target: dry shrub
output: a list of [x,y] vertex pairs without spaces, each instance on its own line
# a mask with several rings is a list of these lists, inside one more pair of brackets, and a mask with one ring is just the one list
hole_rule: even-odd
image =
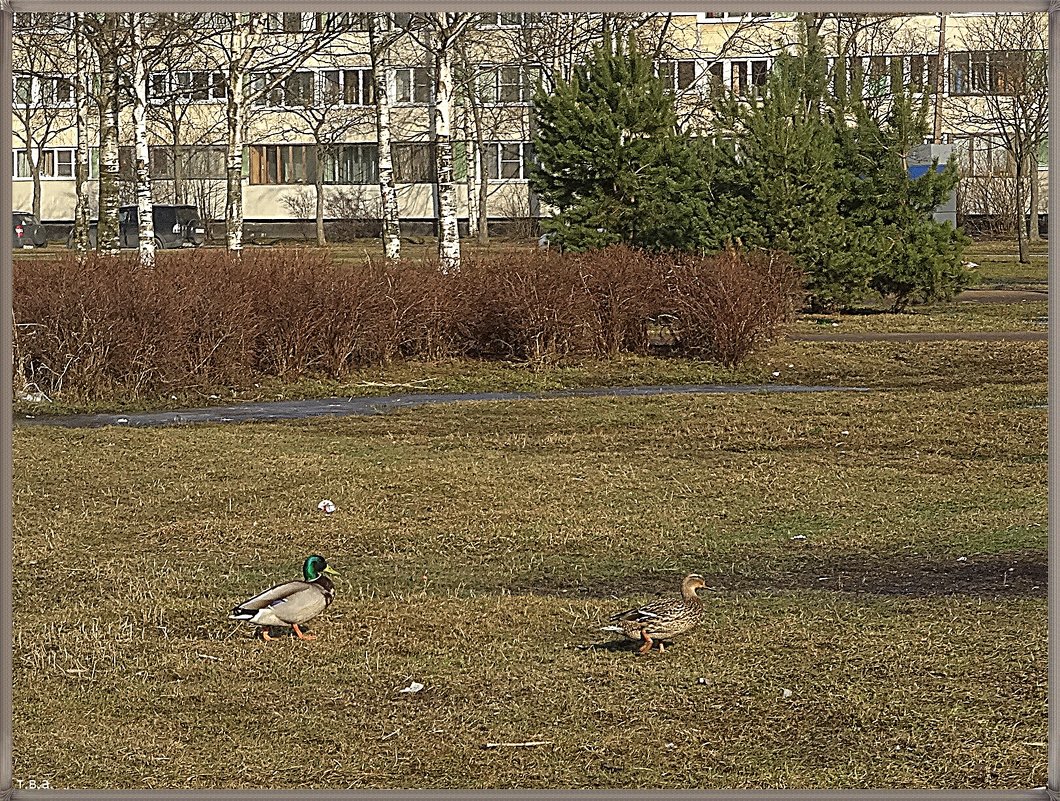
[[578,287],[579,279],[576,267],[571,260],[546,253],[507,254],[503,260],[477,258],[468,260],[458,277],[468,304],[467,333],[474,355],[526,361],[533,365],[553,363],[566,356],[589,352],[591,336],[588,329],[589,303]]
[[649,323],[666,304],[664,275],[668,259],[654,256],[621,245],[576,256],[583,289],[592,304],[592,327],[596,341],[594,350],[601,355],[614,356],[622,352],[643,353],[649,349]]
[[802,285],[802,276],[787,254],[761,251],[745,252],[727,250],[709,258],[677,257],[669,272],[669,296],[675,321],[673,332],[679,350],[715,360],[732,368],[742,361],[760,344],[775,333],[779,325],[791,316]]
[[710,258],[653,256],[621,247],[585,254],[525,251],[467,257],[459,274],[443,276],[433,259],[393,264],[369,260],[361,264],[334,264],[326,250],[289,248],[251,249],[240,258],[215,250],[161,254],[156,269],[139,268],[135,255],[17,262],[15,273],[17,387],[32,384],[53,398],[63,392],[84,398],[102,397],[118,392],[131,396],[249,384],[264,377],[320,376],[341,379],[357,369],[401,359],[437,360],[461,356],[511,359],[539,366],[574,356],[605,356],[650,350],[650,321],[664,311],[673,315],[677,350],[736,365],[788,315],[800,280],[789,259],[773,254],[726,253]]

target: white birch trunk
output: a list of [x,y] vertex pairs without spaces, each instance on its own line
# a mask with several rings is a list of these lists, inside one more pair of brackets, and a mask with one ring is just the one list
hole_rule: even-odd
[[479,218],[478,214],[479,204],[478,186],[477,182],[478,144],[473,132],[473,117],[472,102],[469,94],[464,98],[463,107],[464,116],[465,156],[466,172],[465,177],[467,196],[468,230],[468,237],[477,237],[479,232],[478,227]]
[[439,223],[438,253],[441,271],[445,274],[459,271],[461,258],[456,196],[456,187],[453,176],[452,113],[454,90],[452,76],[451,53],[448,47],[442,46],[435,52],[435,87],[432,109],[436,163]]
[[378,163],[378,178],[380,191],[382,236],[385,260],[396,261],[401,258],[400,217],[394,174],[391,140],[391,121],[389,88],[391,84],[391,72],[386,45],[378,41],[377,27],[381,21],[382,14],[371,13],[369,24],[370,45],[375,92]]
[[120,251],[120,235],[118,212],[120,203],[119,190],[118,113],[117,77],[118,67],[114,41],[118,33],[112,18],[109,14],[98,41],[100,68],[99,95],[99,209],[97,231],[97,248],[100,252],[113,255]]
[[88,136],[88,74],[90,70],[85,43],[84,13],[77,13],[75,17],[74,43],[75,49],[74,91],[76,111],[75,208],[73,238],[74,250],[83,257],[88,251],[89,191],[90,160]]
[[230,252],[238,253],[242,252],[243,226],[242,178],[243,166],[243,138],[245,110],[244,88],[245,82],[245,68],[243,64],[244,35],[237,22],[233,34],[233,50],[228,72],[227,114],[226,211],[226,235],[227,247]]
[[139,262],[142,267],[155,267],[155,233],[153,223],[153,202],[148,141],[147,118],[147,74],[143,48],[143,13],[128,14],[130,29],[130,56],[132,61],[134,142],[135,152],[135,180],[138,215]]

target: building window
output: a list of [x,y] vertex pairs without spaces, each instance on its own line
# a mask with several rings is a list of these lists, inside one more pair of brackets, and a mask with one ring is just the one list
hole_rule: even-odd
[[402,68],[394,70],[394,103],[425,104],[430,102],[432,91],[432,84],[430,72],[427,68],[422,67]]
[[25,107],[34,105],[33,90],[33,80],[31,76],[19,75],[14,76],[14,104]]
[[305,71],[291,73],[283,82],[283,97],[284,105],[288,107],[307,107],[313,105],[314,98],[313,73]]
[[329,13],[325,15],[325,20],[323,24],[328,30],[359,31],[368,31],[369,14],[365,13],[349,12],[342,12],[340,13]]
[[47,107],[66,106],[73,104],[73,86],[69,78],[62,76],[43,76],[37,78],[38,96],[42,105]]
[[933,84],[929,84],[927,80],[926,69],[926,57],[923,55],[911,55],[906,58],[909,90],[915,93],[920,93],[926,90],[930,91],[934,88]]
[[709,87],[712,92],[719,92],[724,90],[724,78],[725,66],[724,62],[719,60],[710,64],[707,71],[709,76]]
[[314,71],[296,71],[274,85],[269,86],[276,80],[274,75],[267,73],[255,73],[252,78],[252,92],[256,94],[256,105],[275,107],[306,107],[314,105]]
[[350,70],[321,70],[320,75],[320,96],[323,103],[329,106],[334,105],[370,105],[374,103],[374,80],[372,71],[368,69],[354,69]]
[[779,18],[784,18],[788,15],[780,14],[775,15],[769,12],[756,12],[752,13],[736,12],[699,12],[697,15],[697,21],[703,23],[740,22],[754,20],[764,20],[776,17]]
[[1024,52],[1008,51],[951,52],[949,63],[949,85],[950,93],[956,95],[988,94],[993,95],[1010,95],[1019,91],[1026,83],[1027,62],[1028,54]]
[[[45,178],[74,178],[75,148],[48,148],[39,151],[39,157],[40,177]],[[32,168],[30,163],[29,152],[25,149],[16,149],[14,153],[13,166],[13,177],[17,179],[26,179],[32,177]]]
[[218,180],[226,177],[226,151],[224,147],[214,146],[150,146],[149,151],[152,178],[163,180],[175,180],[174,160],[176,160],[177,172],[182,180],[187,179]]
[[328,184],[355,185],[370,185],[378,182],[378,149],[375,143],[339,144],[330,148],[331,152],[325,157],[324,182]]
[[23,179],[31,177],[31,169],[27,150],[23,149],[15,150],[14,167],[14,177]]
[[657,74],[666,88],[675,91],[680,91],[690,88],[696,82],[696,62],[692,60],[683,60],[675,61],[660,61],[657,66]]
[[435,175],[433,149],[429,143],[395,143],[392,148],[395,182],[402,183],[435,183]]
[[482,25],[485,27],[496,27],[517,28],[536,24],[540,22],[541,16],[540,12],[504,12],[502,13],[485,13],[481,15]]
[[520,180],[529,178],[530,170],[530,165],[533,159],[533,150],[531,142],[493,142],[486,143],[483,156],[488,177],[493,180],[510,179]]
[[510,105],[527,104],[531,102],[541,76],[541,66],[507,65],[483,68],[479,82],[480,95],[482,102],[487,104]]
[[256,145],[250,147],[250,163],[249,180],[250,184],[270,185],[275,184],[311,184],[315,182],[316,168],[315,151],[313,145]]
[[748,59],[746,60],[734,60],[729,63],[729,84],[733,94],[739,97],[746,97],[758,92],[765,86],[768,72],[768,59]]
[[227,96],[227,77],[222,71],[189,71],[181,70],[170,73],[151,73],[148,83],[148,96],[154,102],[160,103],[170,100],[179,100],[187,102],[212,102],[222,100]]
[[425,16],[425,12],[420,12],[412,13],[405,12],[401,13],[393,13],[389,15],[392,22],[393,27],[399,29],[409,29],[413,27],[418,23],[422,23]]
[[264,30],[271,33],[284,34],[311,32],[319,31],[322,21],[319,14],[311,12],[287,12],[283,13],[264,13]]
[[74,154],[76,152],[72,149],[58,149],[51,151],[54,155],[54,160],[51,166],[52,170],[51,174],[55,177],[71,178],[74,177]]

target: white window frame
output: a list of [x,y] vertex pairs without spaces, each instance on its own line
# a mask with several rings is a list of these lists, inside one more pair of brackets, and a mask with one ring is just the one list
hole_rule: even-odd
[[[31,150],[39,154],[42,161],[40,179],[44,181],[74,181],[76,166],[76,148],[71,146],[62,147],[29,148],[17,146],[12,149],[11,174],[12,179],[18,181],[25,181],[32,180],[32,176],[28,158],[28,154]],[[69,165],[69,174],[62,174],[59,168],[64,165]]]
[[[429,68],[417,66],[399,67],[392,70],[391,89],[391,101],[394,105],[407,106],[422,106],[430,104],[433,91],[433,84]],[[416,92],[417,87],[425,85],[417,82],[418,73],[427,75],[426,89],[428,97],[422,100],[417,99]],[[402,79],[407,81],[408,89],[407,97],[400,89]]]
[[[532,105],[534,88],[542,73],[542,65],[535,64],[498,63],[498,64],[480,64],[477,80],[480,101],[487,106],[515,107]],[[519,86],[519,100],[502,100],[502,87]],[[518,82],[514,84],[509,81],[501,81],[506,70],[518,70]],[[534,78],[534,84],[528,83],[528,78]]]
[[[531,160],[529,151],[532,147],[532,142],[513,140],[494,140],[483,143],[482,162],[491,182],[525,182],[529,180],[527,168]],[[504,164],[519,164],[518,176],[503,177]],[[510,157],[505,159],[505,149],[517,148],[518,154],[517,160]]]

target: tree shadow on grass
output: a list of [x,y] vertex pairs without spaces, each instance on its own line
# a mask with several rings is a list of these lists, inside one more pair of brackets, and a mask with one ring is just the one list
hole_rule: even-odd
[[[701,572],[712,589],[724,591],[767,592],[805,590],[907,597],[934,597],[951,595],[993,597],[1045,597],[1048,585],[1047,556],[1044,550],[1029,549],[1001,554],[972,554],[966,557],[946,557],[906,554],[892,556],[858,553],[814,553],[805,551],[788,554],[748,554],[726,572],[711,571],[702,566],[718,562],[720,557],[704,555],[700,559],[690,558],[687,570]],[[568,597],[621,599],[636,596],[648,596],[676,592],[683,574],[661,571],[578,579],[567,575],[530,578],[510,588],[510,592]]]

